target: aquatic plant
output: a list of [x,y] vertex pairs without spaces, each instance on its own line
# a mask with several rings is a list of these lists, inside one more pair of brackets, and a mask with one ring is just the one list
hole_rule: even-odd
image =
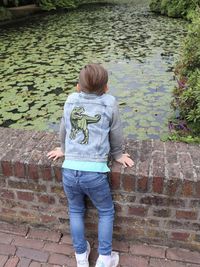
[[182,20],[174,20],[159,16],[155,16],[148,11],[147,7],[138,7],[131,5],[89,5],[83,6],[79,9],[68,12],[42,14],[28,19],[25,24],[18,24],[6,29],[2,29],[0,33],[0,46],[4,63],[0,69],[1,86],[0,91],[0,125],[5,127],[44,130],[57,130],[62,113],[64,103],[67,95],[73,91],[77,82],[77,76],[81,67],[91,61],[100,62],[109,70],[109,83],[110,93],[116,97],[120,106],[124,135],[137,139],[158,138],[168,130],[167,125],[168,118],[173,111],[169,108],[172,99],[171,90],[175,85],[172,67],[178,55],[178,48],[184,35],[186,22]]

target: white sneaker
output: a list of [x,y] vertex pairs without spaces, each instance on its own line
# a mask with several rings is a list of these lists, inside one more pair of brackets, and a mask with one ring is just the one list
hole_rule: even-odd
[[75,252],[75,256],[77,263],[77,267],[89,267],[89,263],[88,258],[89,258],[90,250],[91,250],[89,242],[87,240],[87,251],[81,254],[76,254]]
[[117,266],[119,263],[119,253],[114,251],[112,251],[111,256],[109,262],[106,263],[102,261],[100,257],[97,260],[95,267],[117,267]]

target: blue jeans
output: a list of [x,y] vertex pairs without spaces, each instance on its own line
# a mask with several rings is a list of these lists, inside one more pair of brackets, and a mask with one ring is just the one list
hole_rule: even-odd
[[99,217],[98,230],[98,237],[99,245],[98,250],[99,254],[104,255],[110,255],[112,250],[112,240],[113,228],[114,212],[114,208],[109,185],[107,175],[106,173],[100,173],[83,171],[79,171],[67,169],[62,169],[63,175],[63,185],[65,193],[67,197],[69,206],[70,228],[73,244],[75,250],[77,254],[84,253],[87,249],[87,245],[85,237],[84,221],[85,205],[84,198],[86,194],[93,203],[96,208],[97,208]]

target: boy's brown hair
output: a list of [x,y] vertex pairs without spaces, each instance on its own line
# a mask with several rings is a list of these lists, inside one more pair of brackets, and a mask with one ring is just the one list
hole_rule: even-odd
[[105,88],[107,84],[108,80],[108,72],[99,64],[88,64],[80,71],[79,78],[79,82],[80,90],[87,93],[93,93],[99,95],[103,95],[101,94],[105,93]]

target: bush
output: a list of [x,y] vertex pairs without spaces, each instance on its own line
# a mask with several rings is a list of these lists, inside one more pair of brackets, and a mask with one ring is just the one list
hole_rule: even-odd
[[14,7],[24,5],[32,4],[36,2],[37,1],[31,0],[0,0],[0,5],[6,7]]
[[12,18],[12,16],[11,12],[7,9],[3,7],[0,7],[0,21],[8,20]]
[[150,5],[150,9],[154,12],[160,13],[161,14],[166,15],[170,17],[178,17],[189,18],[191,17],[191,13],[193,13],[197,6],[200,5],[200,0],[172,0],[174,1],[168,0],[151,0]]
[[78,6],[81,1],[73,0],[39,0],[39,6],[44,10],[50,10],[60,8],[74,8]]
[[174,90],[174,95],[175,97],[172,103],[172,105],[175,109],[179,111],[179,120],[186,122],[187,127],[192,135],[193,136],[198,136],[200,132],[200,44],[200,18],[198,13],[192,17],[192,23],[190,24],[187,36],[184,42],[184,45],[182,53],[182,57],[179,63],[177,64],[175,72],[178,82],[178,86]]

